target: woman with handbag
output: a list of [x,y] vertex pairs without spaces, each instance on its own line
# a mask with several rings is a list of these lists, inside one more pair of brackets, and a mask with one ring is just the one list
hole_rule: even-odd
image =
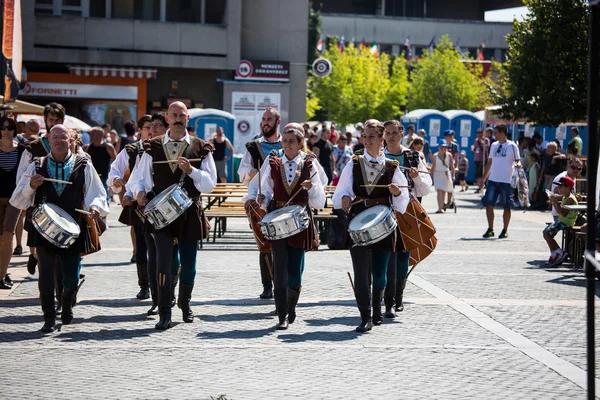
[[432,157],[432,165],[433,181],[437,194],[438,210],[435,212],[439,214],[445,213],[445,205],[444,200],[446,193],[453,193],[453,183],[455,179],[455,172],[453,165],[452,155],[447,151],[449,144],[442,140],[438,145],[439,151]]

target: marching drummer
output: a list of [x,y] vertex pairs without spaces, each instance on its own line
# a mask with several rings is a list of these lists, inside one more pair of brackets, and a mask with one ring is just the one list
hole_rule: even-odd
[[74,154],[70,150],[72,137],[67,127],[61,124],[53,126],[47,136],[50,147],[50,154],[29,166],[25,172],[10,200],[12,206],[24,210],[47,202],[56,205],[67,213],[79,224],[81,232],[75,242],[67,248],[57,247],[62,244],[46,239],[32,227],[29,232],[28,245],[36,248],[39,266],[39,287],[41,304],[44,315],[44,324],[41,330],[45,333],[53,332],[55,325],[56,313],[54,299],[54,269],[61,269],[63,289],[61,301],[63,306],[61,320],[64,325],[69,324],[73,319],[72,305],[77,292],[80,269],[80,254],[90,247],[90,237],[84,215],[74,210],[84,208],[95,219],[106,216],[109,212],[105,191],[98,175],[93,166],[86,157]]
[[[280,114],[278,110],[269,107],[263,112],[261,123],[261,132],[262,136],[258,139],[246,143],[246,150],[241,161],[238,171],[241,180],[245,185],[249,185],[253,178],[257,175],[258,171],[265,162],[272,150],[280,151],[282,142],[278,127],[281,123]],[[271,251],[268,241],[265,241],[255,224],[253,224],[251,215],[249,214],[250,224],[255,232],[255,239],[260,252],[259,257],[259,261],[263,291],[259,296],[263,299],[273,298],[272,283],[272,265],[273,263]]]
[[[384,152],[386,158],[398,161],[399,165],[405,167],[403,171],[411,193],[418,198],[428,194],[432,183],[431,177],[427,172],[426,165],[418,152],[405,147],[401,143],[404,131],[399,121],[394,120],[384,122],[384,137],[386,146]],[[386,318],[396,318],[396,311],[404,311],[403,296],[407,281],[409,269],[410,251],[403,251],[402,240],[398,239],[397,244],[397,249],[390,257],[387,274],[387,283],[384,298]]]
[[191,206],[178,218],[162,229],[152,229],[149,221],[146,222],[146,237],[153,236],[155,241],[147,241],[149,274],[156,274],[158,289],[159,322],[154,327],[159,330],[167,330],[171,325],[171,307],[172,275],[171,268],[173,252],[173,240],[177,239],[179,246],[181,269],[178,305],[182,311],[184,323],[193,323],[194,316],[190,304],[196,271],[196,260],[198,241],[208,236],[208,229],[202,210],[200,199],[201,193],[210,193],[216,186],[216,169],[212,154],[212,145],[188,134],[186,128],[189,117],[187,107],[181,102],[174,102],[169,106],[166,118],[170,127],[164,136],[155,137],[144,143],[144,154],[134,168],[127,186],[131,191],[140,205],[144,207],[148,202],[147,194],[151,193],[158,195],[174,184],[181,184],[192,200]]
[[[348,212],[350,221],[360,212],[377,205],[387,205],[401,213],[405,213],[409,200],[409,193],[406,188],[407,180],[398,167],[398,161],[386,159],[382,150],[384,130],[383,124],[376,120],[367,120],[364,125],[362,136],[365,147],[364,155],[355,155],[342,171],[338,185],[333,195],[333,206],[337,209],[343,209]],[[361,324],[356,328],[356,332],[366,332],[372,329],[373,324],[378,325],[382,323],[381,302],[386,284],[387,267],[391,253],[395,251],[397,243],[397,231],[393,231],[390,235],[378,242],[365,246],[353,246],[352,240],[346,235],[346,242],[351,246],[350,250],[354,272],[355,295],[361,316]],[[373,280],[372,305],[369,284],[369,270],[372,270]]]
[[314,156],[303,157],[301,150],[304,146],[304,130],[300,124],[290,123],[284,128],[282,142],[284,155],[280,158],[272,155],[261,169],[260,196],[256,189],[258,185],[250,185],[246,203],[246,207],[256,208],[260,205],[272,211],[291,205],[306,206],[310,221],[308,228],[290,237],[271,241],[274,265],[274,293],[276,309],[279,321],[276,329],[287,329],[289,323],[293,323],[296,317],[296,307],[301,290],[302,276],[304,266],[305,252],[318,248],[318,240],[312,218],[310,208],[322,209],[325,204],[325,195],[321,177],[322,169],[318,167],[318,162]]

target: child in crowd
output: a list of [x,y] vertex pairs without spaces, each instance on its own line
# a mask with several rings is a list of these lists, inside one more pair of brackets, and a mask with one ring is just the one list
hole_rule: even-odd
[[468,190],[468,186],[465,180],[468,170],[469,164],[468,160],[466,156],[466,152],[467,151],[463,150],[460,152],[460,156],[458,164],[458,169],[457,180],[460,184],[461,188],[460,192],[465,192]]
[[573,179],[567,176],[563,176],[553,183],[557,185],[555,192],[562,195],[562,197],[550,197],[550,201],[558,214],[558,218],[551,224],[546,227],[543,232],[543,236],[547,243],[551,252],[548,262],[549,266],[559,266],[564,261],[568,254],[560,248],[554,238],[559,231],[569,228],[574,226],[577,216],[577,211],[571,211],[565,208],[567,205],[577,205],[577,200],[572,191],[575,185]]

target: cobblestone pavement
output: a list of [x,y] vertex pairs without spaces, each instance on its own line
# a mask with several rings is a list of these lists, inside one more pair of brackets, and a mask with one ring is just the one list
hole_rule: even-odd
[[[17,283],[12,291],[0,293],[0,347],[4,378],[1,398],[39,399],[102,398],[161,398],[208,399],[223,396],[228,399],[299,398],[322,399],[480,399],[564,399],[585,397],[585,280],[581,271],[566,267],[550,268],[543,266],[548,254],[541,232],[550,214],[514,211],[508,240],[481,239],[486,227],[484,211],[479,207],[477,194],[459,194],[458,213],[431,216],[438,229],[439,244],[435,252],[412,273],[406,292],[406,310],[397,318],[362,336],[353,331],[360,321],[346,272],[352,270],[349,252],[325,249],[308,254],[297,320],[287,331],[274,331],[273,301],[257,299],[261,288],[257,254],[245,221],[229,220],[227,234],[198,252],[198,270],[192,305],[197,317],[193,324],[182,324],[179,309],[174,309],[174,328],[162,333],[153,329],[157,318],[145,316],[150,302],[133,299],[138,290],[135,265],[130,263],[129,230],[116,222],[119,210],[114,204],[109,230],[102,238],[103,251],[85,258],[83,271],[86,275],[73,323],[46,337],[38,331],[42,324],[36,277],[26,277],[25,256],[15,258],[10,270]],[[426,208],[435,211],[434,194],[425,199]],[[501,211],[495,220],[501,225]]]

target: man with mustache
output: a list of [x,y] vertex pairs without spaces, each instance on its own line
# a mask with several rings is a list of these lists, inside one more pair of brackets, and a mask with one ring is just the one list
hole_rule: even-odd
[[[279,126],[281,122],[279,111],[270,107],[265,109],[262,117],[261,126],[262,137],[258,139],[246,143],[246,149],[239,168],[238,173],[242,182],[248,186],[253,177],[257,174],[259,169],[264,164],[265,160],[273,150],[280,152],[282,147],[281,142],[281,135],[279,132]],[[269,243],[265,241],[257,226],[250,221],[250,223],[255,233],[255,238],[260,251],[259,260],[263,290],[259,298],[266,299],[273,297],[272,282],[272,258],[271,249]]]
[[134,196],[141,207],[148,203],[147,193],[159,194],[174,184],[181,184],[193,202],[185,213],[164,228],[155,230],[146,220],[145,233],[148,250],[148,273],[152,284],[152,276],[156,277],[160,321],[154,326],[158,330],[165,330],[171,327],[171,317],[173,241],[178,241],[181,266],[178,305],[182,311],[184,323],[193,323],[194,315],[190,307],[191,298],[196,272],[196,261],[198,242],[208,236],[208,230],[204,219],[200,201],[201,193],[210,193],[216,185],[216,169],[212,154],[213,149],[212,145],[196,137],[190,136],[186,129],[189,118],[187,107],[181,102],[173,102],[169,107],[166,117],[169,127],[165,135],[155,137],[143,143],[144,153],[136,164],[126,187]]

